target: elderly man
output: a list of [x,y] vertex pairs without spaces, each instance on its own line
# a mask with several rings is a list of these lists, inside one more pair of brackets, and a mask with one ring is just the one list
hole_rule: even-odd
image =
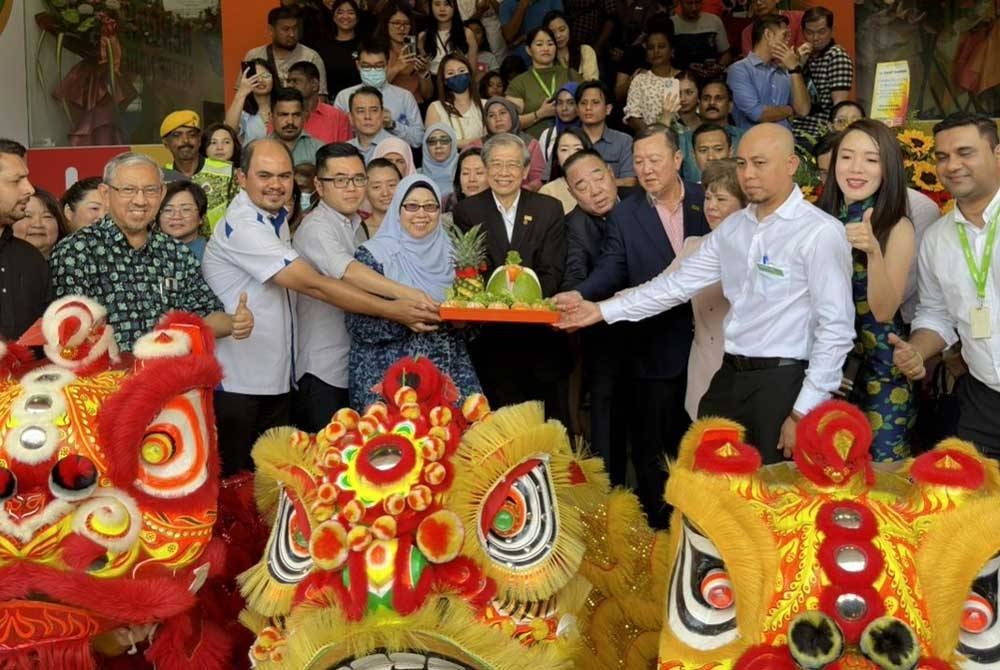
[[233,175],[233,167],[231,163],[203,156],[199,150],[202,138],[201,121],[197,113],[190,110],[180,110],[168,114],[161,123],[160,134],[164,145],[171,153],[172,161],[165,165],[169,181],[179,178],[186,179],[201,186],[205,192],[208,200],[208,207],[205,223],[205,231],[208,235],[224,213],[230,198],[235,192],[235,185]]
[[180,310],[200,314],[218,337],[247,338],[253,329],[253,315],[239,299],[231,304],[232,315],[222,312],[220,303],[203,279],[197,259],[184,244],[152,227],[165,190],[161,170],[150,157],[136,153],[122,153],[107,163],[99,189],[109,211],[102,221],[82,229],[61,241],[54,249],[50,262],[55,298],[76,294],[87,296],[102,304],[108,311],[108,322],[114,329],[118,345],[124,351],[130,351],[138,338],[149,331],[167,311]]
[[29,172],[25,161],[26,149],[20,144],[8,139],[0,138],[0,338],[6,340],[19,338],[44,312],[49,302],[49,270],[45,259],[34,246],[13,236],[13,224],[25,217],[28,203],[35,190],[28,178]]
[[[521,188],[530,160],[528,149],[521,138],[507,133],[500,133],[487,140],[482,150],[490,189],[459,202],[454,211],[454,223],[464,231],[480,224],[486,234],[487,276],[506,263],[507,252],[518,251],[524,266],[532,269],[538,276],[544,296],[553,296],[561,286],[566,258],[566,228],[561,204],[556,199]],[[568,416],[565,382],[570,364],[564,336],[535,326],[497,325],[484,328],[481,336],[470,343],[470,354],[485,392],[496,407],[531,400],[544,400],[549,415],[566,420]]]
[[346,282],[317,272],[291,244],[286,205],[293,186],[293,160],[286,144],[273,139],[262,139],[245,146],[238,177],[241,188],[207,245],[202,265],[206,280],[227,307],[236,304],[241,294],[246,293],[260,320],[251,337],[238,347],[222,340],[215,351],[226,372],[215,403],[223,470],[226,475],[253,468],[249,450],[258,436],[271,427],[288,424],[290,417],[290,389],[293,371],[295,292],[346,310],[395,320],[419,331],[438,321],[436,305],[417,291],[389,295],[389,299],[379,298]]
[[795,425],[802,416],[832,394],[841,385],[843,364],[854,339],[854,313],[851,284],[852,260],[842,223],[805,201],[793,178],[798,165],[792,132],[775,124],[761,124],[746,133],[737,152],[739,183],[752,204],[731,216],[705,240],[697,252],[681,262],[675,273],[658,275],[655,279],[598,304],[583,301],[579,294],[563,294],[557,298],[565,314],[561,327],[574,328],[600,322],[637,321],[673,310],[704,288],[720,281],[731,306],[725,325],[725,357],[700,405],[699,415],[724,416],[740,422],[747,428],[747,441],[757,446],[768,464],[790,455],[795,446]]

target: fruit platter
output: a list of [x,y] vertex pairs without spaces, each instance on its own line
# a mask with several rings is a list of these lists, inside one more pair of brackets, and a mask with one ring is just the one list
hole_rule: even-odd
[[455,267],[455,282],[446,292],[446,298],[440,309],[441,319],[449,321],[555,324],[560,317],[554,302],[543,297],[540,281],[531,269],[521,265],[520,255],[515,251],[508,252],[505,265],[498,267],[485,282],[482,274],[486,269],[485,235],[478,224],[465,233],[452,224],[447,230],[453,246],[452,257]]

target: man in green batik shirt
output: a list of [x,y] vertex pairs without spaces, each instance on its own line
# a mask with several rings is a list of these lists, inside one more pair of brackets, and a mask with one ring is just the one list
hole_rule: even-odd
[[202,136],[200,116],[195,112],[190,110],[178,110],[166,116],[161,125],[160,132],[163,143],[170,152],[173,160],[164,167],[202,187],[208,199],[208,210],[202,226],[202,234],[206,237],[210,236],[216,223],[222,218],[229,204],[238,191],[233,171],[233,166],[230,162],[206,157],[199,153]]

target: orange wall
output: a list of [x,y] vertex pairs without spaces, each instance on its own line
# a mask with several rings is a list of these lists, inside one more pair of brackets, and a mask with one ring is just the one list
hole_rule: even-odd
[[240,62],[249,49],[270,42],[266,19],[268,11],[279,4],[276,0],[220,0],[221,21],[225,97],[227,108],[234,94],[234,86],[238,79]]

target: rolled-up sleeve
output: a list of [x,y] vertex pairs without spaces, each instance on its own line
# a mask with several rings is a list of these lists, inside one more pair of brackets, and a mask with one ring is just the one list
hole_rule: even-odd
[[793,409],[803,415],[831,396],[842,385],[844,360],[852,347],[855,336],[855,313],[852,292],[852,261],[851,252],[843,230],[832,226],[824,226],[817,235],[808,262],[808,287],[815,324],[813,345],[809,354],[808,366],[802,387]]

